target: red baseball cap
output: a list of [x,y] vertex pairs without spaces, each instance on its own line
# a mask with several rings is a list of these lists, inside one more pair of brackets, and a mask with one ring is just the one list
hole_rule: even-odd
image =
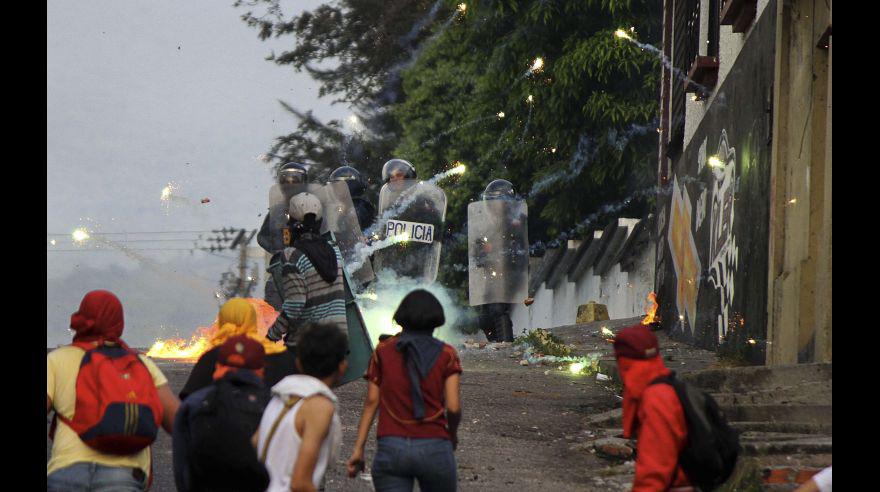
[[247,336],[240,335],[231,337],[224,342],[220,347],[218,357],[218,363],[228,366],[256,370],[264,368],[265,350],[261,344]]
[[659,344],[657,338],[647,326],[639,324],[625,328],[616,334],[613,342],[616,357],[625,357],[635,359],[650,359],[659,355]]

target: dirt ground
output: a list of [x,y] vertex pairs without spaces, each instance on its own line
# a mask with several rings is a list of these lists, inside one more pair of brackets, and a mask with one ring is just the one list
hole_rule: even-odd
[[[586,422],[589,417],[620,406],[620,400],[610,382],[596,382],[595,376],[574,375],[553,366],[522,366],[514,355],[515,347],[490,345],[481,349],[458,348],[464,369],[462,377],[462,401],[464,416],[459,434],[460,442],[456,454],[460,491],[550,490],[554,491],[627,490],[631,464],[614,463],[598,457],[587,443],[600,436]],[[368,476],[349,480],[345,474],[344,464],[352,448],[365,389],[365,381],[357,381],[337,389],[344,439],[340,457],[326,477],[326,491],[370,491],[373,486]],[[163,433],[153,447],[155,476],[152,491],[174,491],[170,437]],[[191,365],[180,362],[157,361],[176,393],[187,379]],[[374,433],[367,445],[368,467],[375,450]],[[587,328],[582,325],[577,331],[580,339]]]

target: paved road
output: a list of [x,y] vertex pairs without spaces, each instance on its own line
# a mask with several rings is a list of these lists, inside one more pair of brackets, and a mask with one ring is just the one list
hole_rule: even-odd
[[[616,490],[621,481],[608,478],[608,463],[590,452],[582,443],[590,438],[590,428],[585,422],[588,417],[620,405],[612,389],[590,377],[573,375],[550,367],[522,366],[512,357],[513,347],[494,350],[490,347],[483,349],[460,349],[464,373],[462,377],[462,397],[464,417],[460,431],[460,444],[456,456],[458,467],[460,491],[540,491]],[[337,389],[344,435],[342,452],[336,465],[327,475],[326,491],[372,491],[372,484],[363,478],[349,479],[345,476],[344,465],[354,441],[365,385],[362,380]],[[170,438],[163,433],[153,447],[155,480],[153,490],[174,491]],[[186,363],[157,361],[176,393],[182,386],[192,366]],[[374,454],[375,440],[371,437],[367,449],[368,462]]]

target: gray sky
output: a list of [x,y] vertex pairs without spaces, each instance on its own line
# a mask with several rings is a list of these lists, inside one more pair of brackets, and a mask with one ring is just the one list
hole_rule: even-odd
[[[276,101],[282,99],[301,109],[313,109],[323,120],[346,117],[348,108],[317,99],[317,87],[308,76],[263,60],[272,49],[280,53],[293,38],[263,42],[238,18],[245,10],[231,8],[232,0],[145,1],[93,0],[82,2],[47,0],[47,233],[69,233],[82,224],[95,232],[206,230],[228,226],[258,228],[266,208],[271,177],[268,165],[257,158],[271,147],[274,137],[291,131],[297,122]],[[119,252],[60,252],[72,248],[67,237],[54,237],[58,244],[52,246],[47,235],[47,342],[50,347],[68,340],[69,317],[86,291],[97,287],[119,292],[126,310],[126,339],[139,346],[175,331],[188,337],[197,323],[208,324],[216,314],[217,300],[210,294],[221,274],[234,264],[234,259],[180,251],[138,251],[155,263],[151,269]],[[132,248],[187,248],[193,244],[181,242],[127,243]],[[163,186],[173,181],[182,199],[166,204],[159,199]],[[325,2],[316,0],[286,1],[288,11],[308,9]],[[211,203],[198,203],[205,196]]]

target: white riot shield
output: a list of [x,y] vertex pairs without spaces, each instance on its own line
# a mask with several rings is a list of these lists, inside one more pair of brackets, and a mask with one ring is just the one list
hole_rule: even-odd
[[497,200],[486,200],[470,203],[468,207],[468,232],[469,302],[471,306],[498,303],[519,303],[528,297],[528,262],[529,258],[527,205],[525,201]]
[[440,260],[441,246],[446,207],[446,196],[444,191],[435,185],[415,180],[404,180],[385,184],[380,192],[379,209],[379,219],[374,227],[374,240],[385,241],[396,241],[393,245],[377,250],[374,255],[374,270],[378,272],[385,269],[393,270],[399,276],[420,279],[430,284],[436,280]]
[[[331,182],[324,186],[319,197],[322,201],[324,214],[323,226],[332,232],[345,262],[346,269],[354,280],[363,285],[374,279],[373,269],[369,258],[361,258],[358,254],[358,245],[366,245],[366,241],[360,226],[355,207],[352,200],[348,186],[345,182]],[[350,265],[358,265],[355,271],[351,271]]]

